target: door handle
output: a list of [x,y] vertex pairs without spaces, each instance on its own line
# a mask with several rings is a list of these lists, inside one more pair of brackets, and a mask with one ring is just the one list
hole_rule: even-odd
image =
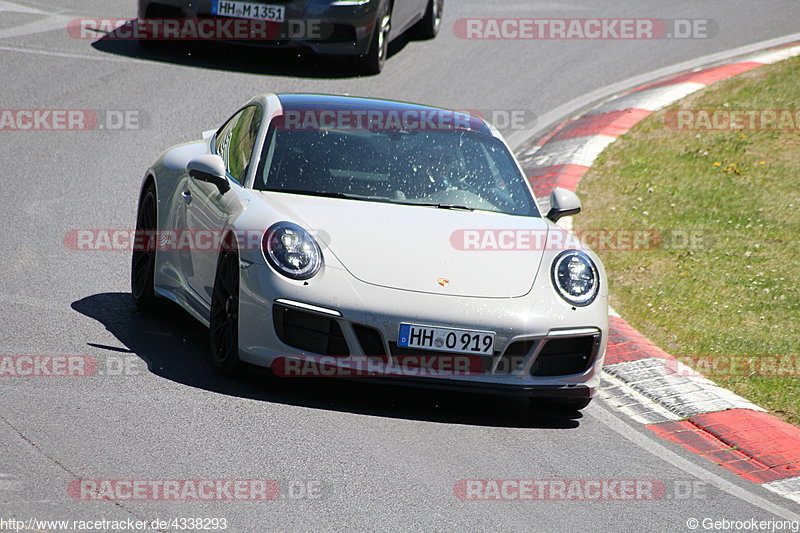
[[193,198],[191,194],[188,190],[184,191],[183,191],[181,195],[187,204],[189,204],[192,202]]

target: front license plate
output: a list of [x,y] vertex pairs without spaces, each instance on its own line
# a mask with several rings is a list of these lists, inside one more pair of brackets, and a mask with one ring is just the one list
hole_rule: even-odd
[[442,328],[404,323],[400,325],[397,345],[403,347],[461,353],[492,354],[495,340],[495,332]]
[[212,14],[239,18],[284,22],[285,10],[284,6],[266,5],[257,3],[234,0],[214,0],[212,8]]

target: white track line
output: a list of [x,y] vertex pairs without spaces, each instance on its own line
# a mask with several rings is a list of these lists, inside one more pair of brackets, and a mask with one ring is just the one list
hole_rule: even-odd
[[616,98],[589,111],[587,116],[617,111],[633,109],[642,109],[652,111],[656,111],[707,86],[703,84],[694,82],[683,82],[637,91],[631,94]]
[[641,448],[704,482],[710,484],[727,493],[775,515],[788,520],[800,522],[800,515],[793,511],[770,501],[721,477],[714,473],[677,454],[649,436],[641,433],[625,423],[601,403],[594,408],[585,410],[586,414],[597,419],[602,423]]
[[[106,55],[99,53],[95,55],[53,51],[51,50],[25,47],[18,46],[0,45],[0,50],[5,51],[31,54],[73,59],[77,59],[97,61],[102,61],[118,63],[140,63],[143,61],[132,58]],[[148,64],[155,65],[162,65],[162,63],[147,61]]]
[[616,137],[604,135],[595,135],[588,137],[579,137],[552,142],[546,144],[523,162],[526,166],[543,167],[555,165],[569,164],[591,166],[595,160],[609,145],[615,141]]

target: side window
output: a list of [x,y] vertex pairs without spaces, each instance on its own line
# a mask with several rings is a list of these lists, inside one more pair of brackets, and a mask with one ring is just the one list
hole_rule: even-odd
[[227,162],[228,171],[238,182],[243,183],[248,170],[256,139],[261,121],[262,112],[259,106],[250,106],[243,111],[241,117],[232,129],[228,164]]
[[260,106],[249,106],[238,113],[226,123],[218,133],[215,148],[217,154],[224,160],[228,173],[241,184],[243,182],[248,170],[250,159],[252,155],[258,131],[262,118],[262,112]]
[[228,120],[222,128],[216,134],[214,146],[215,152],[218,155],[223,159],[226,165],[226,168],[229,168],[229,153],[232,133],[234,127],[238,122],[245,110],[242,110]]

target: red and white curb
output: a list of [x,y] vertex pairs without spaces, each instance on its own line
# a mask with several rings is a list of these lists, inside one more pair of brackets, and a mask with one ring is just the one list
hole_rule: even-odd
[[[609,337],[601,387],[597,395],[666,440],[678,443],[747,479],[761,484],[770,490],[800,504],[800,429],[769,414],[753,403],[727,390],[688,368],[651,342],[612,310],[609,320]],[[556,186],[575,191],[581,178],[603,150],[637,123],[652,113],[717,81],[800,54],[800,46],[795,43],[719,66],[695,70],[642,86],[605,102],[585,114],[563,122],[548,134],[518,150],[518,156],[537,196],[546,198]]]

